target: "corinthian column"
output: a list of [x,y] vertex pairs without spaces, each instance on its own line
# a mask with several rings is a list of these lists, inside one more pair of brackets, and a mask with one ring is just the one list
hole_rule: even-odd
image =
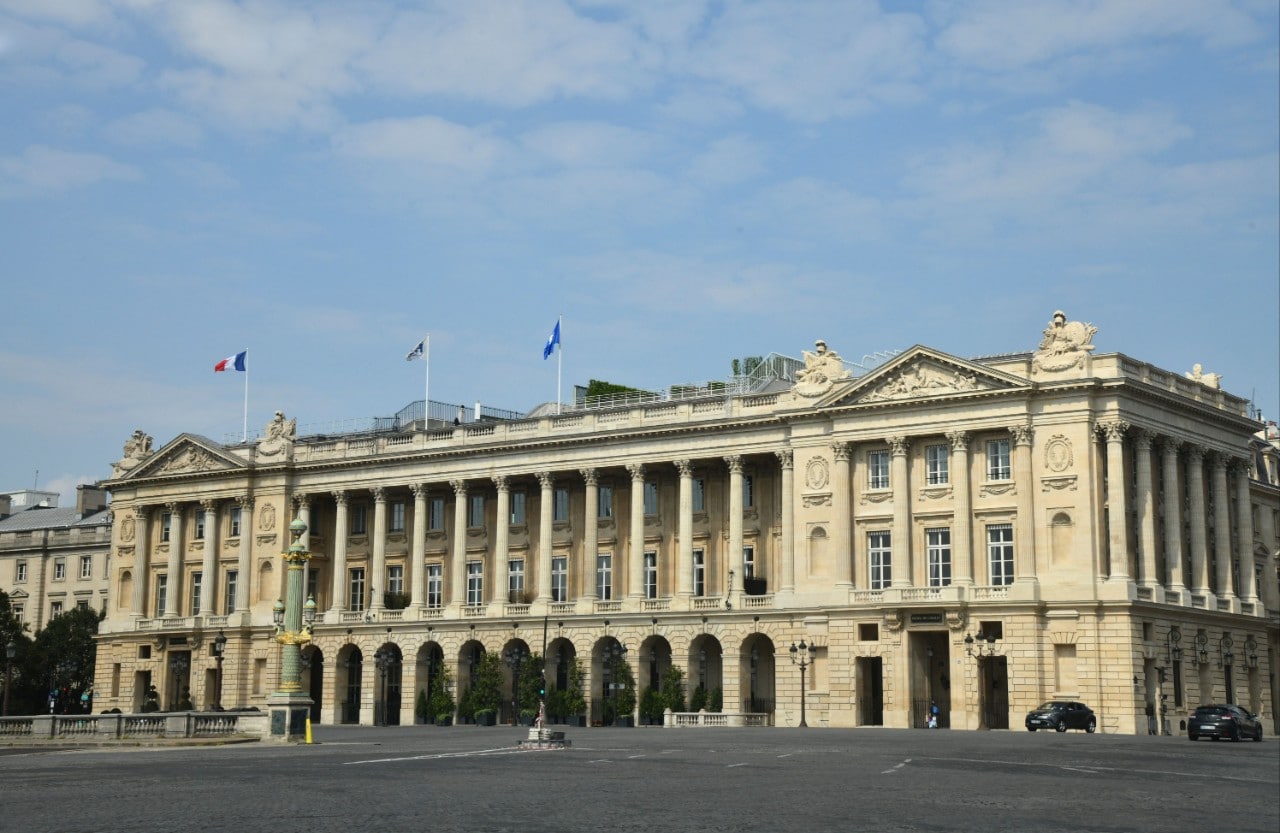
[[164,613],[165,618],[180,616],[180,601],[183,585],[182,575],[183,567],[183,505],[169,502],[165,507],[170,516],[170,530],[169,551],[167,567],[168,579]]
[[1240,597],[1243,602],[1254,603],[1258,602],[1255,577],[1255,558],[1253,548],[1254,532],[1253,528],[1249,482],[1250,474],[1250,467],[1247,459],[1237,459],[1232,467],[1236,490],[1237,525],[1238,537],[1238,553],[1240,568]]
[[1106,439],[1107,467],[1107,509],[1110,562],[1110,580],[1125,581],[1130,580],[1126,516],[1127,501],[1124,462],[1124,435],[1129,426],[1125,421],[1113,420],[1098,424]]
[[426,602],[426,583],[425,548],[428,523],[428,510],[427,506],[428,490],[426,483],[419,483],[409,486],[414,499],[413,522],[413,537],[411,547],[410,572],[411,588],[411,608],[416,611],[421,610]]
[[546,471],[536,473],[540,486],[537,600],[546,603],[551,599],[551,571],[553,540],[553,504],[554,496],[552,475]]
[[509,539],[510,531],[510,495],[509,478],[503,474],[491,477],[497,489],[494,548],[494,556],[495,564],[492,572],[495,577],[500,574],[506,576],[506,589],[495,587],[495,597],[501,596],[512,602],[519,602],[519,598],[509,599],[510,581]]
[[781,473],[780,496],[781,531],[780,535],[781,591],[785,593],[795,592],[794,545],[794,473],[793,450],[783,449],[774,452],[779,461]]
[[642,464],[630,464],[626,467],[630,475],[630,517],[629,546],[627,566],[627,597],[632,598],[641,598],[644,594],[643,578],[644,544],[644,484],[645,470]]
[[[734,455],[723,458],[729,470],[729,542],[728,547],[729,551],[726,565],[727,569],[735,574],[740,573],[743,553],[743,465],[741,456]],[[727,595],[731,595],[736,589],[735,584],[742,577],[738,575],[738,580],[731,577],[727,590]]]
[[347,549],[349,514],[348,516],[348,497],[345,491],[336,490],[331,493],[335,503],[335,515],[333,573],[331,580],[331,605],[330,610],[333,615],[333,621],[337,621],[338,614],[346,609]]
[[847,443],[840,442],[831,444],[835,463],[832,482],[832,505],[834,517],[832,528],[832,543],[836,556],[835,573],[835,587],[846,590],[853,588],[852,533],[852,521],[851,500],[852,494],[850,469],[851,463],[850,447]]
[[249,612],[250,586],[257,583],[257,577],[252,575],[252,566],[251,555],[252,549],[254,497],[246,494],[237,498],[241,511],[241,525],[237,568],[238,578],[236,590],[235,612],[247,614]]
[[213,500],[204,500],[200,503],[204,514],[204,527],[205,535],[202,565],[202,581],[199,602],[200,613],[205,616],[214,615],[214,592],[217,582],[217,551],[218,547],[217,502]]
[[146,617],[147,591],[150,583],[149,566],[149,553],[150,547],[148,523],[150,508],[145,506],[133,506],[135,532],[134,563],[134,581],[132,591],[131,612],[134,617]]
[[911,497],[908,460],[909,442],[906,437],[896,436],[888,438],[891,451],[891,483],[893,491],[893,521],[891,547],[891,587],[904,587],[912,585],[911,520]]
[[1187,455],[1189,532],[1189,541],[1191,557],[1191,583],[1193,592],[1199,595],[1206,595],[1210,592],[1208,573],[1206,507],[1204,472],[1204,448],[1197,446],[1189,446]]
[[972,522],[969,451],[969,433],[964,431],[955,431],[947,434],[955,460],[952,470],[954,508],[953,527],[953,583],[966,586],[973,586],[972,551]]
[[1178,473],[1178,456],[1180,443],[1170,438],[1165,438],[1162,442],[1161,449],[1163,470],[1164,548],[1165,563],[1169,591],[1181,595],[1186,589],[1183,571],[1182,504]]
[[693,556],[692,525],[692,492],[693,484],[692,467],[689,460],[677,460],[675,465],[679,473],[678,547],[677,586],[677,595],[687,599],[693,595],[692,580]]
[[370,490],[374,500],[374,524],[372,546],[372,565],[370,578],[370,590],[372,594],[371,612],[380,611],[384,606],[384,594],[387,589],[385,558],[387,522],[386,517],[386,497],[384,487],[375,487]]
[[1014,441],[1013,462],[1016,490],[1016,503],[1017,509],[1015,539],[1015,581],[1037,580],[1037,552],[1034,519],[1034,496],[1032,462],[1032,451],[1034,431],[1030,425],[1016,425],[1009,428]]
[[1139,562],[1138,581],[1144,586],[1152,588],[1158,585],[1155,525],[1155,509],[1152,470],[1152,453],[1153,434],[1145,429],[1137,429],[1134,433],[1137,475],[1137,504],[1139,515],[1140,558]]
[[597,471],[592,468],[584,468],[579,471],[585,482],[584,517],[584,527],[582,541],[582,567],[580,571],[582,578],[582,597],[589,601],[596,599],[596,561],[598,553],[598,486]]
[[451,480],[451,485],[455,492],[455,503],[454,520],[451,541],[451,560],[450,569],[451,587],[450,592],[451,602],[454,606],[461,607],[466,603],[466,551],[467,519],[466,515],[467,487],[466,480]]
[[1215,583],[1218,599],[1235,599],[1235,594],[1232,579],[1232,563],[1230,510],[1227,483],[1227,458],[1220,453],[1214,456],[1212,477],[1214,509],[1214,548],[1216,559]]

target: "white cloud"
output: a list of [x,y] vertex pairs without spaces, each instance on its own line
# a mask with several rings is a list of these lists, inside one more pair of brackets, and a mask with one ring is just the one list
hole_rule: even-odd
[[0,81],[23,82],[51,86],[64,82],[92,90],[130,85],[138,80],[146,64],[139,58],[86,40],[75,38],[56,28],[49,26],[27,25],[13,20],[3,21],[5,31],[0,32]]
[[333,148],[341,155],[388,161],[412,161],[428,166],[475,174],[485,174],[510,152],[509,144],[481,128],[469,128],[431,115],[410,118],[378,120],[349,126],[333,135]]
[[177,145],[185,147],[193,147],[199,144],[203,137],[203,129],[190,118],[162,108],[154,108],[119,118],[105,126],[104,133],[111,140],[121,144],[134,146],[145,145]]
[[99,0],[0,0],[0,10],[23,18],[54,22],[77,26],[101,23],[111,19],[114,13],[109,3]]
[[540,156],[558,165],[577,169],[628,165],[645,159],[652,153],[659,141],[657,136],[640,131],[606,123],[560,122],[533,129],[521,137],[521,143]]
[[0,196],[26,196],[53,193],[90,185],[107,180],[130,180],[139,178],[141,174],[133,167],[119,163],[101,154],[63,151],[41,145],[31,145],[19,156],[0,157]]
[[764,174],[767,152],[763,144],[745,135],[738,135],[715,140],[689,164],[686,175],[690,180],[712,187],[733,184]]

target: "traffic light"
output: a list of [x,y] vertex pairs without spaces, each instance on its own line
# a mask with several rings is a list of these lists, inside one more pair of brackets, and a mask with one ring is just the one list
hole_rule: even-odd
[[539,689],[539,693],[538,691],[539,698],[545,698],[546,692],[546,687],[545,676],[540,676]]

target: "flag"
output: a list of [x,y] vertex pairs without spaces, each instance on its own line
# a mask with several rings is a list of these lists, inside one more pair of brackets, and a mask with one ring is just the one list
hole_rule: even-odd
[[411,361],[425,357],[425,339],[420,342],[410,351],[405,356],[406,361]]
[[561,342],[560,327],[560,321],[558,320],[551,334],[548,338],[543,352],[545,361],[554,351],[556,347]]
[[247,370],[246,363],[247,350],[246,350],[222,360],[214,365],[214,372],[221,372],[229,370],[234,370],[243,372]]

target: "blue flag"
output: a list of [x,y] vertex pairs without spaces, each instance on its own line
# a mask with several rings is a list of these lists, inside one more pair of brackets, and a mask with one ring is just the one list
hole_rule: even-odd
[[548,338],[543,352],[544,360],[549,358],[561,341],[560,328],[560,321],[558,320],[551,334]]

